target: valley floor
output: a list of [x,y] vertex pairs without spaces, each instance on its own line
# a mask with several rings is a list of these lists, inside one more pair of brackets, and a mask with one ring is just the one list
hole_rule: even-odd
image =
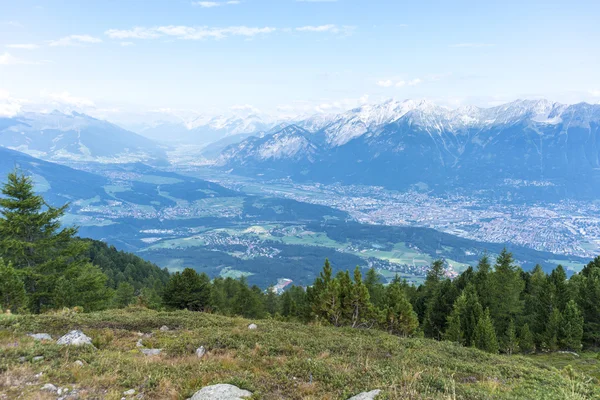
[[[229,383],[253,392],[256,399],[345,399],[364,391],[382,389],[380,399],[583,399],[600,398],[598,382],[598,359],[587,354],[578,359],[570,354],[523,357],[492,355],[477,350],[425,339],[404,339],[374,330],[356,330],[287,323],[270,320],[253,321],[194,312],[157,312],[135,308],[87,314],[63,313],[35,316],[0,316],[0,399],[58,399],[58,394],[40,390],[47,383],[78,392],[79,398],[113,399],[130,398],[159,399],[186,399],[206,385]],[[90,347],[58,346],[54,341],[36,342],[27,333],[48,333],[57,338],[73,329],[79,329],[92,338],[97,350]],[[163,349],[160,355],[146,356],[136,344],[140,340],[145,349]],[[199,359],[194,352],[202,345],[207,353]],[[247,329],[252,321],[259,326],[256,330]],[[136,394],[122,395],[133,388]]]

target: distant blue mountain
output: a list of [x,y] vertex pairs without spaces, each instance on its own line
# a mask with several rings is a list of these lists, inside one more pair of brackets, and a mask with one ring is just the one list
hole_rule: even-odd
[[159,146],[151,140],[142,136],[126,130],[106,121],[99,120],[84,114],[74,112],[67,114],[57,111],[46,114],[38,113],[25,113],[12,118],[0,118],[0,146],[11,148],[46,160],[69,161],[129,162],[162,159],[166,157],[164,146]]
[[422,188],[443,190],[464,188],[470,190],[513,190],[527,196],[534,192],[546,198],[592,198],[600,194],[600,105],[581,104],[565,105],[542,100],[536,101],[524,100],[490,108],[464,107],[452,110],[424,101],[389,102],[374,106],[365,106],[340,115],[314,117],[262,138],[250,138],[226,148],[221,155],[220,165],[237,173],[277,178],[286,177],[301,181],[338,182],[346,184],[378,185],[395,189],[405,189],[417,185]]

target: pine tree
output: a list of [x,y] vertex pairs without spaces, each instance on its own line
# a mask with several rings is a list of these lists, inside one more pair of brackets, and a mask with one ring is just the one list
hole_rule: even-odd
[[594,261],[589,263],[576,277],[572,277],[571,280],[577,282],[578,293],[577,294],[577,301],[584,318],[584,342],[589,346],[596,347],[600,345],[600,257],[597,257]]
[[419,325],[418,318],[406,296],[402,285],[397,278],[385,289],[385,306],[383,314],[384,318],[383,324],[389,333],[404,336],[410,336],[414,334]]
[[[32,311],[37,312],[59,306],[55,301],[66,302],[55,293],[61,277],[68,271],[72,278],[76,274],[84,274],[81,279],[89,279],[95,271],[88,271],[89,266],[86,254],[88,244],[75,238],[78,229],[74,227],[61,228],[59,220],[66,212],[68,204],[58,208],[48,206],[42,197],[35,194],[32,179],[17,171],[8,174],[8,179],[1,191],[4,197],[0,199],[0,257],[22,272]],[[100,288],[101,293],[87,293],[88,291],[72,293],[72,298],[67,302],[72,303],[81,296],[102,298],[106,301],[105,290]],[[88,290],[95,290],[97,285]]]
[[476,288],[473,284],[468,284],[463,293],[465,296],[465,301],[464,310],[461,311],[461,328],[464,338],[465,346],[473,346],[475,331],[479,319],[483,316],[483,309],[480,303]]
[[182,273],[178,272],[172,275],[165,288],[164,295],[164,301],[167,306],[177,309],[187,309],[191,311],[203,311],[209,308],[211,299],[211,289],[210,280],[206,274],[198,274],[194,269],[186,268]]
[[542,340],[540,344],[542,348],[547,350],[554,351],[558,350],[558,342],[560,326],[562,322],[562,316],[559,310],[555,308],[553,308],[548,321],[547,320],[546,328],[542,335]]
[[569,350],[577,351],[581,349],[581,343],[583,335],[583,326],[584,322],[583,317],[579,308],[575,302],[571,299],[566,305],[559,331],[559,343],[562,348]]
[[564,269],[560,264],[550,273],[549,279],[554,288],[554,306],[558,308],[560,312],[564,312],[566,308],[567,304],[571,299],[571,294],[568,287],[567,275]]
[[123,308],[129,306],[134,301],[135,297],[135,288],[130,284],[126,282],[122,282],[118,284],[113,301],[115,307],[119,308]]
[[525,353],[530,353],[535,351],[535,344],[533,335],[529,328],[529,324],[525,324],[520,328],[518,340],[520,350]]
[[496,331],[503,335],[507,330],[510,320],[518,317],[522,311],[523,307],[521,298],[521,294],[524,288],[524,282],[521,277],[519,268],[513,265],[513,259],[511,254],[505,248],[498,257],[496,263],[495,270],[491,275],[489,291],[490,312]]
[[518,341],[517,336],[516,328],[513,320],[511,319],[509,324],[505,335],[504,348],[504,352],[511,355],[519,351]]
[[26,309],[27,297],[24,284],[18,273],[10,264],[6,265],[1,257],[0,260],[0,310],[9,310],[13,313]]
[[491,265],[489,259],[489,257],[486,252],[479,261],[476,270],[474,278],[474,283],[479,297],[479,301],[483,308],[488,308],[489,306],[490,287]]
[[477,348],[484,351],[491,353],[498,354],[499,347],[496,335],[494,326],[488,309],[486,309],[483,315],[479,320],[477,325],[474,336],[474,343]]
[[370,268],[367,273],[364,280],[364,284],[367,288],[369,292],[369,296],[370,300],[374,307],[381,308],[384,302],[384,287],[381,281],[381,277],[374,268]]
[[373,306],[370,301],[370,297],[368,289],[364,284],[362,280],[362,275],[359,267],[357,266],[354,271],[354,280],[352,286],[351,297],[350,301],[352,310],[351,325],[353,328],[358,327],[364,324],[368,326],[372,326],[373,310]]
[[444,334],[444,339],[450,341],[463,345],[465,344],[462,319],[466,309],[466,302],[467,304],[466,294],[463,292],[457,299],[454,304],[453,309],[449,316],[447,318],[447,326],[446,330]]

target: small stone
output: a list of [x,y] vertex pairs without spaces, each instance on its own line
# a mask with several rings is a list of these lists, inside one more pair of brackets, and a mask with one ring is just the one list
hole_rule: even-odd
[[196,351],[195,353],[198,358],[202,358],[205,354],[206,352],[206,348],[205,350],[204,346],[200,346]]
[[42,391],[52,392],[53,393],[57,393],[58,391],[57,387],[55,385],[48,383],[41,388]]
[[123,393],[124,396],[131,396],[135,395],[136,392],[135,389],[131,389],[129,390],[128,390],[124,392]]
[[140,350],[144,355],[149,356],[153,356],[160,355],[162,351],[162,349],[140,349]]
[[223,400],[242,400],[251,396],[252,396],[252,393],[246,390],[243,390],[235,386],[228,384],[216,384],[218,385],[207,386],[203,388],[194,394],[189,400],[212,400],[216,399]]
[[136,347],[139,348],[143,348],[144,346],[142,342],[142,339],[139,339],[136,344]]
[[367,392],[363,392],[348,399],[349,400],[373,400],[380,394],[381,390],[372,390],[374,391]]
[[255,324],[253,323],[249,325],[248,328],[248,329],[253,330],[257,329],[259,327]]
[[26,358],[22,356],[23,357],[19,357],[18,360],[21,364],[22,363],[26,362]]
[[43,376],[43,372],[41,372],[39,373],[34,375],[35,378],[38,379],[42,377]]
[[68,333],[60,338],[57,342],[58,345],[72,345],[74,346],[89,345],[93,346],[92,339],[79,330],[73,330]]
[[80,360],[77,360],[73,363],[77,366],[82,367],[84,366],[84,362]]
[[36,356],[32,358],[32,362],[40,362],[44,360],[44,357],[42,356]]
[[37,341],[41,341],[48,340],[48,341],[52,340],[52,336],[46,333],[39,333],[37,334],[29,334],[28,336],[32,337],[33,339]]
[[165,325],[163,325],[160,329],[160,331],[167,332],[165,331],[169,331],[169,327]]

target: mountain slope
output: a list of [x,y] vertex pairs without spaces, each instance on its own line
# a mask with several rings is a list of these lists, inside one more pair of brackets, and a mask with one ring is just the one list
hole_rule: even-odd
[[44,196],[53,205],[58,205],[68,201],[83,199],[90,199],[96,197],[103,199],[109,198],[104,189],[108,181],[103,177],[90,173],[74,169],[61,165],[41,160],[20,152],[0,147],[0,182],[4,182],[7,175],[16,168],[21,170],[26,174],[32,176],[36,185],[36,191],[42,192]]
[[25,113],[13,118],[5,118],[0,120],[0,146],[11,148],[48,160],[65,161],[93,161],[118,162],[157,159],[164,158],[165,154],[164,149],[145,137],[133,133],[108,122],[96,119],[84,114],[74,112],[67,114],[55,111],[49,114],[33,113]]
[[[440,399],[591,399],[600,397],[600,391],[595,379],[581,373],[579,369],[596,367],[598,361],[586,356],[587,367],[571,355],[556,355],[555,363],[575,365],[561,371],[548,362],[549,356],[493,355],[445,341],[399,337],[371,329],[346,329],[323,326],[281,322],[274,319],[256,321],[188,311],[158,312],[136,308],[95,313],[0,316],[0,327],[9,334],[0,338],[0,349],[3,355],[5,385],[0,386],[0,393],[9,398],[38,399],[43,384],[48,383],[77,390],[92,398],[122,398],[122,393],[133,388],[147,399],[188,398],[204,386],[228,382],[252,392],[256,399],[347,399],[362,392],[381,389],[381,398]],[[99,349],[72,346],[64,352],[54,343],[36,343],[25,334],[42,330],[57,338],[76,327],[93,338]],[[145,346],[163,349],[161,355],[149,358],[135,348],[140,339]],[[207,350],[200,361],[193,352],[201,345]],[[55,373],[57,367],[72,369],[74,373]],[[72,366],[75,360],[85,360],[84,367]],[[43,361],[32,362],[32,357],[44,356]],[[257,323],[257,329],[248,330],[249,323]],[[158,329],[164,325],[170,328],[167,333]],[[140,338],[140,332],[153,334]],[[202,370],[202,378],[198,378],[198,369]],[[43,372],[41,380],[35,376]]]

